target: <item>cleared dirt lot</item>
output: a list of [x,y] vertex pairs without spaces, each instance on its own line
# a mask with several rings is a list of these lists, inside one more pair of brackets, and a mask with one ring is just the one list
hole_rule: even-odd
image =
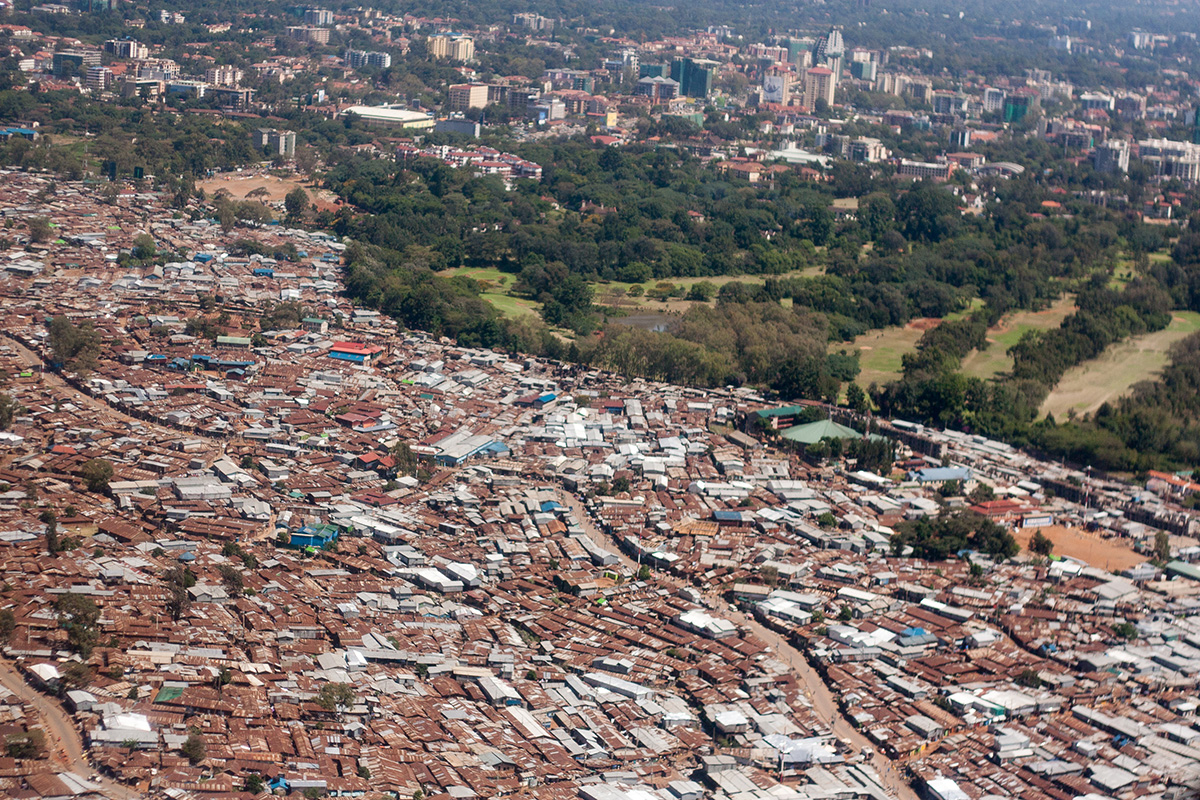
[[1094,567],[1111,571],[1118,571],[1145,562],[1146,558],[1129,548],[1122,539],[1105,539],[1077,528],[1055,525],[1038,529],[1021,528],[1014,531],[1014,536],[1023,549],[1027,548],[1030,538],[1039,530],[1054,543],[1053,554],[1072,557],[1083,561]]
[[325,204],[333,205],[337,198],[333,193],[315,188],[311,182],[292,177],[284,178],[262,173],[234,173],[219,174],[198,184],[209,197],[221,189],[228,190],[234,200],[243,200],[250,193],[261,188],[266,190],[267,194],[263,199],[267,202],[282,202],[288,193],[298,187],[304,188],[319,207]]

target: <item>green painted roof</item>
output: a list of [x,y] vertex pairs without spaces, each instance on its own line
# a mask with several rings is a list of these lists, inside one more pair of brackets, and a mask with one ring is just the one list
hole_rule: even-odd
[[780,416],[793,416],[806,410],[807,407],[799,405],[794,405],[768,409],[762,409],[755,412],[760,418],[768,418]]
[[1189,563],[1176,560],[1170,562],[1166,565],[1165,570],[1168,574],[1184,577],[1194,580],[1200,581],[1200,567]]
[[795,426],[787,429],[780,434],[783,438],[804,444],[813,444],[823,439],[831,438],[842,439],[858,439],[863,437],[863,433],[828,419],[825,419],[802,425]]
[[182,687],[163,687],[155,698],[153,702],[157,703],[170,701],[181,697],[184,691]]

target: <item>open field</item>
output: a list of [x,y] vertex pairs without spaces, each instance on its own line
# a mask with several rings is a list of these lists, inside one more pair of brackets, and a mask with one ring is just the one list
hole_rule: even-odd
[[495,292],[481,292],[480,297],[490,303],[505,316],[513,318],[524,315],[539,315],[541,306],[539,303],[523,298],[514,297],[507,294]]
[[[670,283],[687,291],[697,283],[708,282],[719,288],[727,283],[736,281],[761,285],[768,276],[756,275],[727,275],[723,276],[675,278],[649,281],[639,284],[615,281],[594,284],[594,303],[623,308],[634,314],[645,313],[681,314],[698,302],[682,298],[656,299],[644,296],[630,297],[627,292],[637,284],[646,292],[655,288],[660,283]],[[539,312],[540,304],[525,298],[512,296],[510,292],[518,277],[495,268],[463,266],[439,272],[442,277],[465,275],[481,282],[484,286],[481,296],[507,316]],[[775,277],[810,277],[821,274],[821,267],[814,266]]]
[[262,199],[266,202],[282,202],[287,193],[298,187],[303,188],[308,192],[312,201],[323,207],[327,204],[332,208],[337,198],[334,193],[317,189],[309,182],[303,181],[295,177],[282,178],[263,173],[244,173],[232,172],[219,174],[209,179],[199,182],[198,186],[210,197],[222,188],[228,190],[234,200],[244,200],[249,193],[261,188],[267,190],[267,195]]
[[1147,559],[1128,547],[1123,540],[1102,538],[1098,535],[1076,528],[1055,525],[1038,529],[1018,528],[1012,532],[1022,549],[1026,549],[1034,533],[1039,530],[1054,543],[1053,554],[1072,557],[1083,561],[1094,567],[1112,571],[1117,571],[1143,563]]
[[1068,370],[1044,402],[1040,410],[1041,415],[1052,414],[1058,419],[1072,410],[1080,414],[1092,413],[1104,402],[1114,400],[1128,393],[1136,383],[1154,378],[1169,361],[1168,351],[1173,344],[1200,329],[1200,314],[1193,312],[1175,312],[1171,324],[1163,330],[1125,340],[1109,347],[1101,355]]
[[839,342],[830,344],[829,351],[835,353],[844,350],[848,353],[859,351],[860,374],[855,381],[865,388],[874,383],[881,384],[898,379],[901,375],[903,355],[915,350],[916,343],[930,326],[929,320],[915,320],[904,326],[896,326],[864,333],[849,343]]
[[[1135,263],[1135,259],[1127,255],[1118,259],[1108,284],[1109,288],[1120,290],[1132,280],[1138,273]],[[1148,254],[1148,259],[1151,264],[1167,262],[1171,261],[1171,256],[1169,248]]]
[[1007,315],[995,326],[987,331],[989,346],[986,350],[972,352],[963,360],[961,370],[967,376],[987,379],[1012,368],[1012,359],[1007,354],[1007,350],[1019,341],[1024,334],[1031,330],[1046,330],[1057,327],[1074,309],[1074,296],[1065,296],[1043,311],[1020,311]]
[[[829,352],[836,353],[844,350],[848,353],[859,351],[860,374],[855,382],[866,389],[872,382],[881,384],[898,379],[902,373],[902,357],[907,353],[914,351],[917,343],[925,331],[939,324],[941,320],[921,318],[913,320],[903,326],[895,326],[879,330],[869,331],[857,337],[851,342],[834,342],[828,347]],[[982,300],[975,299],[966,309],[947,315],[946,320],[959,319],[982,305]]]

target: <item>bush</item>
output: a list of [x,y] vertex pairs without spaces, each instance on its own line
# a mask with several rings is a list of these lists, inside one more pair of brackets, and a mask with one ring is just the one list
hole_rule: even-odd
[[189,762],[194,765],[205,759],[206,749],[204,741],[199,735],[192,733],[187,738],[181,748],[181,753],[188,758]]

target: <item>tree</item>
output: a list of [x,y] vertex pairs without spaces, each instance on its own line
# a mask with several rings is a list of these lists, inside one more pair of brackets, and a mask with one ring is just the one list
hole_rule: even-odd
[[321,687],[316,700],[317,704],[326,710],[339,712],[353,705],[355,698],[352,687],[347,683],[326,683]]
[[995,491],[990,485],[980,482],[969,492],[968,497],[973,504],[978,504],[995,500]]
[[637,579],[641,581],[648,581],[651,575],[651,571],[648,565],[641,565],[637,573]]
[[368,767],[364,764],[360,763],[357,769],[357,773],[359,777],[365,780],[369,780],[371,777],[371,773]]
[[986,517],[974,512],[967,511],[934,519],[925,518],[900,524],[891,540],[893,554],[899,555],[907,546],[913,547],[913,556],[929,560],[943,560],[964,551],[980,551],[999,559],[1007,559],[1016,555],[1020,549],[1013,535]]
[[107,492],[110,480],[114,473],[113,465],[105,459],[97,458],[90,460],[84,464],[81,470],[81,475],[85,481],[89,491],[96,493],[102,493]]
[[91,652],[99,638],[98,624],[100,616],[100,610],[89,596],[70,592],[59,597],[54,606],[60,623],[68,632],[68,642],[71,648],[86,659],[90,656]]
[[67,316],[60,315],[51,319],[48,341],[55,364],[65,369],[85,374],[93,369],[100,351],[99,336],[89,321],[78,326],[74,325]]
[[140,233],[134,239],[132,253],[134,257],[140,260],[144,260],[153,259],[157,254],[157,248],[156,243],[153,237],[146,233]]
[[1127,621],[1118,624],[1113,624],[1112,629],[1115,634],[1127,640],[1134,640],[1137,636],[1137,632],[1136,627],[1131,623]]
[[310,199],[308,194],[303,187],[297,187],[285,195],[284,201],[287,217],[293,220],[298,219],[308,210],[310,203]]
[[700,281],[693,285],[689,291],[687,299],[692,301],[701,302],[707,302],[713,299],[717,293],[717,289],[716,285],[708,281]]
[[46,509],[38,518],[47,525],[46,536],[46,542],[47,550],[52,556],[62,551],[62,547],[57,529],[57,518],[55,512],[50,509]]
[[1028,549],[1032,552],[1042,556],[1047,557],[1053,552],[1054,543],[1039,530],[1035,532],[1029,543]]
[[14,612],[10,609],[0,609],[0,643],[8,643],[11,639],[12,635],[15,630],[15,617]]
[[1158,563],[1163,564],[1169,561],[1171,555],[1169,534],[1165,531],[1158,531],[1155,536],[1153,548],[1154,558]]
[[64,686],[76,689],[81,689],[90,684],[94,676],[93,670],[86,664],[76,661],[71,661],[61,671],[61,681]]
[[252,774],[246,777],[243,787],[243,791],[252,794],[260,794],[266,789],[266,783],[260,775]]
[[52,233],[52,228],[49,219],[43,216],[30,218],[27,222],[27,232],[32,243],[42,243],[49,239]]
[[1029,688],[1036,689],[1041,687],[1043,682],[1036,669],[1026,668],[1018,675],[1015,681],[1018,685]]
[[773,386],[785,400],[800,399],[810,399],[815,400],[836,398],[839,383],[829,374],[827,358],[812,355],[808,356],[789,358],[782,364]]
[[181,752],[189,761],[193,766],[204,760],[206,753],[206,747],[203,738],[199,735],[191,732],[181,747]]
[[5,738],[5,750],[7,757],[16,759],[34,759],[40,757],[43,753],[45,741],[44,733],[40,729],[34,728],[21,733],[11,734]]
[[866,414],[870,409],[870,401],[865,391],[856,382],[852,382],[847,386],[846,397],[846,405],[859,414]]
[[23,409],[17,401],[7,394],[0,394],[0,430],[6,430],[10,428],[16,415],[20,413]]
[[241,572],[231,565],[227,564],[221,564],[218,568],[223,583],[230,595],[235,596],[241,595],[244,591],[244,580]]

